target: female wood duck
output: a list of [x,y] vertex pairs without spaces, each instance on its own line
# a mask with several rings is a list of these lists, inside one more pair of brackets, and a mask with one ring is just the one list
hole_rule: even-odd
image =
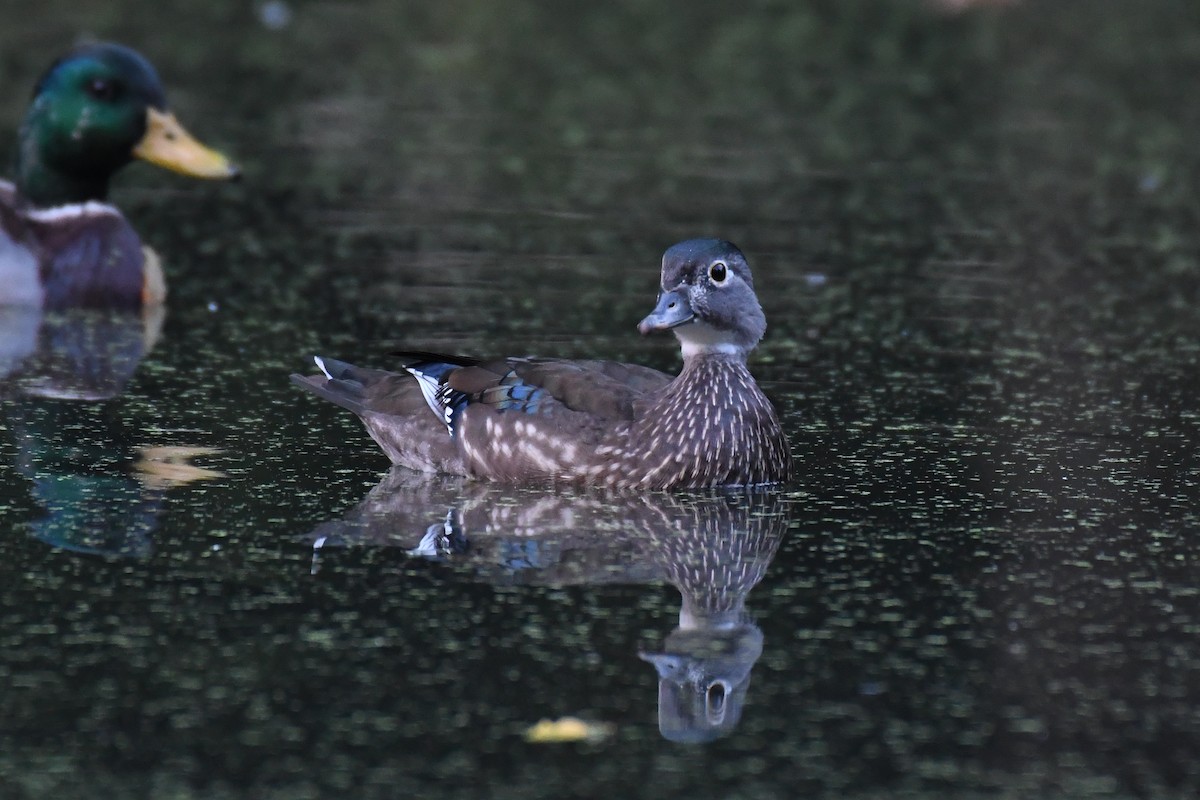
[[566,483],[623,488],[656,489],[765,484],[789,480],[793,471],[787,443],[774,409],[747,369],[746,357],[764,335],[766,324],[744,255],[730,242],[706,239],[681,242],[664,253],[658,306],[638,326],[640,333],[672,330],[680,341],[684,364],[676,378],[648,368],[615,362],[520,358],[486,361],[416,352],[397,354],[408,358],[405,374],[369,369],[317,357],[321,375],[292,377],[297,384],[356,413],[392,462],[418,470],[451,473],[510,483]]
[[229,160],[190,137],[167,109],[164,90],[154,69],[141,55],[126,47],[104,43],[80,46],[53,63],[37,84],[31,104],[19,130],[15,184],[0,180],[0,305],[29,305],[52,309],[80,306],[133,307],[161,302],[166,291],[157,259],[143,248],[136,233],[116,207],[105,203],[110,177],[135,157],[198,178],[233,178],[239,173]]

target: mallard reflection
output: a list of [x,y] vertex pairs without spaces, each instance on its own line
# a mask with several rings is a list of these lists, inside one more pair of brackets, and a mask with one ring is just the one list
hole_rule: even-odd
[[105,405],[25,398],[3,402],[7,426],[17,448],[15,467],[30,483],[30,493],[40,512],[26,524],[31,536],[55,547],[75,552],[137,558],[148,556],[153,550],[151,535],[162,507],[163,491],[147,490],[138,480],[120,467],[133,456],[121,423]]
[[0,381],[5,395],[95,402],[114,398],[124,390],[142,359],[153,347],[160,333],[165,313],[162,306],[148,307],[144,310],[125,311],[110,309],[72,309],[48,313],[39,308],[19,306],[0,306]]
[[6,425],[18,450],[16,468],[31,482],[30,493],[42,512],[27,524],[32,536],[56,547],[83,553],[143,558],[152,551],[151,535],[161,504],[161,492],[147,492],[136,478],[112,468],[129,450],[126,433],[102,402],[123,393],[142,359],[158,338],[165,313],[161,305],[133,311],[80,308],[49,312],[36,307],[0,306],[0,381]]
[[157,341],[164,317],[164,307],[157,305],[140,310],[79,309],[51,312],[29,307],[0,307],[0,414],[18,452],[14,467],[30,482],[29,492],[41,513],[26,524],[32,536],[54,546],[77,552],[142,558],[153,552],[152,536],[167,488],[192,481],[220,477],[220,473],[191,466],[187,458],[214,454],[209,448],[183,447],[138,448],[130,444],[130,432],[108,402],[125,391],[140,363]]
[[636,495],[515,488],[394,468],[360,503],[342,518],[322,524],[310,535],[314,545],[313,572],[320,570],[322,554],[330,547],[365,545],[402,547],[415,556],[445,560],[479,580],[494,584],[565,585],[668,582],[679,590],[682,601],[677,626],[664,637],[661,646],[638,654],[658,671],[658,729],[666,739],[682,742],[707,742],[733,732],[741,718],[753,667],[763,650],[763,635],[744,607],[750,590],[762,579],[788,527],[788,503],[781,491],[711,491],[682,494],[653,493]]

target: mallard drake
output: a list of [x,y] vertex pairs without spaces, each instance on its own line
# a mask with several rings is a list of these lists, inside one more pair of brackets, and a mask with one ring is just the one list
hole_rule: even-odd
[[49,309],[83,306],[135,307],[162,302],[166,290],[158,263],[117,208],[105,202],[111,175],[135,158],[193,177],[219,179],[236,177],[238,170],[225,156],[204,146],[186,132],[167,107],[164,89],[152,65],[136,51],[116,44],[100,43],[77,47],[53,63],[39,80],[19,131],[14,182],[0,181],[0,304],[38,306]]
[[788,480],[793,472],[787,442],[774,409],[747,369],[746,358],[764,334],[766,323],[745,257],[735,245],[723,240],[703,239],[684,241],[668,249],[662,259],[661,288],[656,308],[637,326],[642,334],[672,330],[682,346],[683,370],[675,377],[645,367],[613,362],[509,357],[490,361],[417,352],[403,353],[405,373],[363,368],[317,356],[318,376],[291,376],[298,385],[355,412],[392,462],[419,470],[457,474],[511,483],[566,483],[623,488],[657,489],[766,484]]

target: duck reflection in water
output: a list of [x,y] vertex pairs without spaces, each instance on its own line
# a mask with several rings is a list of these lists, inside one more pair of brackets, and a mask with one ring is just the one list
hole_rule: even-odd
[[138,310],[76,308],[49,312],[32,306],[0,306],[0,381],[7,395],[96,402],[115,398],[124,391],[141,361],[157,342],[165,314],[164,308],[160,305]]
[[314,544],[313,573],[320,571],[322,554],[330,548],[358,545],[402,547],[412,555],[445,560],[460,570],[494,585],[569,585],[670,583],[681,592],[682,604],[676,628],[664,637],[661,647],[638,654],[658,672],[658,716],[660,733],[668,740],[703,743],[730,734],[740,722],[753,667],[763,650],[763,635],[744,608],[749,591],[763,578],[788,526],[788,502],[778,489],[710,491],[682,494],[651,493],[636,495],[522,489],[450,477],[422,475],[395,467],[365,498],[342,518],[321,524],[308,537]]
[[753,668],[763,650],[763,634],[744,608],[749,591],[763,578],[787,527],[785,504],[777,493],[768,495],[739,493],[711,497],[705,503],[673,509],[662,515],[661,523],[645,527],[653,558],[661,565],[665,579],[680,591],[682,602],[678,624],[657,652],[641,652],[641,658],[655,666],[659,676],[658,710],[660,733],[670,740],[685,742],[707,742],[731,732],[740,720]]
[[24,306],[0,306],[0,410],[17,450],[16,470],[31,482],[30,493],[41,514],[27,523],[30,534],[43,542],[69,551],[124,557],[148,557],[153,551],[152,538],[167,487],[219,474],[182,464],[184,457],[211,454],[206,448],[136,448],[129,446],[129,432],[107,402],[123,394],[141,362],[157,340],[165,312],[161,305],[137,310],[79,308],[56,311]]
[[16,470],[30,482],[29,491],[38,511],[24,526],[31,536],[54,547],[79,553],[137,558],[148,557],[153,551],[152,537],[163,504],[161,491],[146,488],[121,465],[132,457],[130,446],[122,444],[124,427],[105,404],[84,404],[37,398],[14,398],[2,402],[7,427],[17,448]]
[[6,425],[18,450],[16,467],[32,484],[31,493],[42,514],[27,524],[33,537],[57,547],[81,553],[144,557],[152,551],[151,535],[161,504],[161,492],[147,491],[134,477],[108,468],[128,451],[122,429],[102,403],[123,393],[145,354],[154,346],[164,314],[161,305],[141,311],[80,308],[54,312],[27,306],[0,306],[0,381]]

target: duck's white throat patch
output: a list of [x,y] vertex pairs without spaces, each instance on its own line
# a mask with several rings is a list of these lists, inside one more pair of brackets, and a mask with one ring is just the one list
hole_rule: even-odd
[[733,333],[721,331],[704,322],[694,321],[672,329],[680,343],[682,355],[685,359],[699,355],[717,354],[745,356],[745,349],[733,341]]

